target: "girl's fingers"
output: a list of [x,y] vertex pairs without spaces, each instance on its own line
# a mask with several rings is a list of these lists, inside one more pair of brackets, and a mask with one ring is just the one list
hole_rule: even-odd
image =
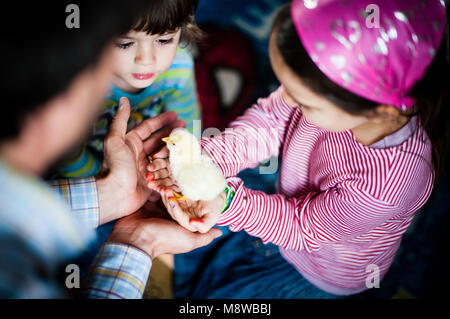
[[174,181],[173,181],[174,183],[171,187],[172,190],[178,193],[182,193],[181,188],[180,190],[179,186],[176,185]]
[[150,173],[145,174],[148,181],[156,181],[168,178],[169,176],[171,179],[169,170],[164,168]]
[[172,185],[166,186],[161,185],[160,182],[162,180],[154,181],[147,180],[147,187],[152,190],[157,192],[161,195],[172,196],[173,194],[173,190],[171,189]]
[[153,189],[158,188],[162,191],[163,191],[167,188],[170,188],[175,185],[174,184],[173,180],[171,177],[168,177],[164,178],[156,180],[149,180],[148,178],[148,184],[149,188]]
[[168,201],[168,197],[165,195],[161,195],[161,198],[163,203],[166,208],[167,211],[172,218],[175,219],[175,217],[173,213],[173,209],[172,205],[169,205]]
[[157,183],[159,182],[152,181],[148,181],[147,186],[150,189],[157,192],[161,195],[166,195],[166,197],[168,193],[170,189],[171,188],[164,187]]
[[152,181],[147,178],[147,187],[150,189],[159,193],[162,193],[162,190],[160,186],[156,182]]
[[211,203],[203,201],[199,201],[193,206],[195,209],[195,217],[190,220],[190,224],[194,227],[201,233],[206,233],[216,224],[220,217],[220,213],[215,207],[211,207]]
[[184,226],[182,225],[183,221],[181,217],[181,220],[178,218],[176,213],[175,212],[176,205],[170,201],[167,195],[162,195],[162,197],[161,197],[164,204],[168,213],[172,218],[172,219],[176,221],[181,225]]
[[211,214],[204,214],[201,219],[197,219],[191,220],[191,225],[197,229],[200,233],[206,233],[216,224],[217,220],[217,218]]
[[157,159],[164,159],[169,157],[169,151],[166,145],[159,150],[159,151],[152,155],[152,158]]
[[149,163],[146,168],[147,168],[148,171],[152,172],[169,167],[169,164],[167,159],[153,159],[152,163]]
[[168,188],[163,187],[162,189],[162,193],[168,198],[173,197],[174,195],[174,189],[173,191],[172,187],[166,187]]
[[164,200],[162,201],[164,202],[169,213],[172,217],[175,220],[182,226],[187,229],[195,233],[196,229],[189,224],[189,217],[180,207],[178,202],[170,199],[168,197],[164,196],[163,195]]

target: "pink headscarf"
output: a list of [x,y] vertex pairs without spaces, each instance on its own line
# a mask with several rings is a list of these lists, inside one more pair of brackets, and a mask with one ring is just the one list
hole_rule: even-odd
[[[394,106],[402,110],[408,110],[415,102],[408,94],[413,86],[424,74],[440,46],[446,23],[446,13],[444,0],[294,0],[292,4],[292,18],[302,43],[312,60],[329,79],[358,95],[381,104]],[[379,14],[379,23],[377,27],[377,14]]]

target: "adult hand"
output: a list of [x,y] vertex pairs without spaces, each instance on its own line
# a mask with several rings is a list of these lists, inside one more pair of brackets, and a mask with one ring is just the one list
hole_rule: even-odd
[[[130,104],[127,98],[122,98],[117,112],[111,124],[109,132],[104,142],[104,159],[101,173],[97,177],[97,183],[100,207],[100,224],[131,214],[140,208],[149,198],[152,192],[147,186],[146,169],[149,154],[156,151],[163,143],[162,138],[169,135],[174,128],[185,126],[184,121],[178,120],[176,112],[167,112],[150,119],[144,121],[134,129],[127,133],[127,123],[130,116]],[[157,132],[161,127],[165,127]]]
[[112,233],[106,242],[115,243],[119,243],[137,248],[145,252],[153,259],[163,254],[173,254],[186,253],[200,247],[208,245],[216,238],[222,235],[221,230],[214,228],[204,234],[198,233],[194,233],[182,227],[175,222],[167,219],[152,217],[162,213],[155,203],[148,202],[138,212],[118,220],[115,224]]

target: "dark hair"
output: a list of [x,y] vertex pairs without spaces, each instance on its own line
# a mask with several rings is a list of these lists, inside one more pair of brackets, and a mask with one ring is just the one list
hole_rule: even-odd
[[[291,15],[291,5],[287,4],[281,8],[274,22],[273,29],[277,31],[276,45],[284,61],[302,80],[305,85],[318,94],[323,96],[347,112],[354,114],[362,114],[376,108],[379,104],[354,94],[330,80],[314,63],[303,46],[296,31]],[[447,113],[448,107],[448,57],[446,60],[446,41],[442,41],[442,45],[435,58],[427,70],[423,78],[417,82],[410,93],[415,100],[416,113],[411,115],[418,115],[425,130],[432,143],[433,151],[433,161],[437,175],[443,172],[445,167],[449,137],[449,126]]]
[[180,28],[181,28],[181,41],[184,45],[189,46],[201,40],[202,36],[202,32],[195,22],[195,14],[198,4],[198,0],[154,0],[148,2],[147,8],[141,13],[131,26],[130,30],[145,32],[148,34],[163,34],[167,32],[173,32]]
[[[27,117],[52,98],[65,91],[76,75],[95,65],[106,46],[113,38],[125,32],[137,13],[141,11],[147,1],[143,0],[133,0],[124,2],[119,0],[98,0],[94,1],[78,0],[51,2],[46,6],[42,3],[37,1],[24,3],[20,1],[11,1],[7,14],[3,13],[1,21],[2,45],[1,73],[2,97],[1,105],[2,111],[0,118],[0,141],[16,137],[19,133],[23,123]],[[68,28],[66,21],[73,11],[66,12],[66,7],[72,3],[76,3],[79,9],[80,28]]]

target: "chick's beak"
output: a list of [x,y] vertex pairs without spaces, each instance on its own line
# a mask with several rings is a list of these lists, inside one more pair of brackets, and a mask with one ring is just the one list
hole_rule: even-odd
[[162,142],[163,141],[167,144],[169,144],[171,142],[169,137],[164,137],[166,138],[162,138]]

